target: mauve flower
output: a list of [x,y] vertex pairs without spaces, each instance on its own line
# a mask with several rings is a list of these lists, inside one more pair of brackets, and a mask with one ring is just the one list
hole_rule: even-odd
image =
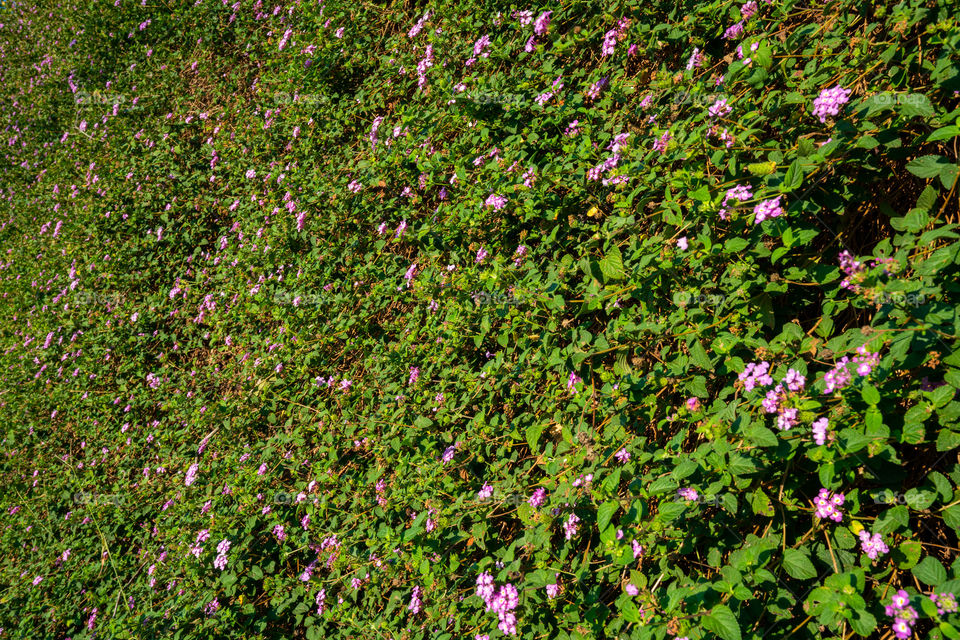
[[534,33],[537,35],[544,35],[547,33],[551,19],[552,11],[544,11],[536,20],[534,24]]
[[485,201],[486,206],[495,208],[493,210],[501,210],[507,203],[507,198],[501,195],[497,194],[491,194]]
[[827,418],[821,418],[812,423],[812,431],[815,443],[818,445],[824,445],[827,439],[827,433],[829,422]]
[[543,505],[546,499],[546,490],[541,487],[536,489],[532,495],[528,500],[528,502],[532,507],[537,508]]
[[782,196],[777,197],[763,201],[757,204],[754,209],[755,219],[755,224],[758,224],[767,219],[778,217],[785,212],[780,203]]
[[713,118],[719,118],[727,115],[732,111],[732,107],[728,106],[726,99],[720,98],[715,101],[708,109],[709,116]]
[[816,507],[816,518],[825,519],[829,518],[835,522],[841,522],[843,517],[839,509],[845,500],[845,496],[840,493],[832,493],[824,487],[814,499],[814,503]]
[[814,101],[813,106],[813,115],[818,117],[821,123],[826,123],[826,116],[835,116],[839,114],[840,107],[844,104],[848,102],[851,91],[843,88],[839,84],[834,87],[823,91]]

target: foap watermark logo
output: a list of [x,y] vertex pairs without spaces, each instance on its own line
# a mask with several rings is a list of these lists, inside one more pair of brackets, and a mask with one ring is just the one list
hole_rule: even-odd
[[477,501],[483,503],[517,507],[525,503],[529,503],[529,498],[518,493],[507,493],[496,491],[488,494],[479,493],[475,496]]
[[284,291],[277,291],[273,296],[274,303],[278,305],[291,305],[295,307],[314,307],[319,306],[328,302],[327,298],[323,295]]
[[304,94],[284,92],[283,91],[270,93],[270,101],[273,106],[291,105],[316,106],[325,106],[330,104],[330,99],[326,96],[322,94]]
[[95,91],[78,90],[74,95],[74,101],[78,109],[109,108],[121,109],[125,111],[143,109],[142,105],[138,104],[139,100],[130,99],[127,95],[118,92],[94,90]]
[[711,106],[719,100],[728,98],[725,94],[717,93],[690,91],[678,91],[673,93],[671,101],[673,105],[679,106],[684,105],[689,105],[703,108]]
[[893,292],[880,292],[871,296],[870,299],[874,305],[879,305],[910,306],[917,307],[924,304],[925,300],[924,294]]
[[673,303],[680,307],[697,306],[704,306],[717,307],[722,306],[726,299],[725,295],[714,293],[709,293],[699,290],[694,291],[678,291],[673,294]]
[[290,493],[284,492],[275,492],[271,498],[271,502],[276,505],[289,505],[294,504],[295,500],[295,495]]
[[927,493],[912,491],[905,493],[894,492],[889,490],[884,490],[870,494],[870,497],[873,501],[875,505],[904,505],[917,510],[921,510],[927,508],[932,501]]
[[108,307],[114,307],[119,305],[125,300],[121,294],[113,292],[102,292],[80,291],[71,293],[66,299],[68,303],[75,306],[94,305]]
[[867,100],[871,106],[880,107],[890,107],[898,105],[906,105],[918,107],[929,104],[929,98],[922,94],[910,93],[899,93],[885,92],[868,97]]
[[469,102],[479,105],[498,105],[506,107],[521,107],[529,101],[525,94],[475,90],[451,93],[450,98],[458,101]]
[[718,507],[722,506],[722,494],[712,495],[703,495],[697,494],[696,499],[692,499],[678,493],[674,495],[674,501],[685,504],[699,504],[707,506]]
[[105,505],[118,506],[122,505],[125,501],[124,497],[120,494],[99,494],[91,492],[85,492],[81,491],[73,494],[72,499],[75,504],[90,505]]
[[491,305],[519,305],[524,303],[526,299],[522,296],[517,296],[511,293],[507,293],[497,292],[491,293],[483,291],[474,294],[470,297],[478,306]]

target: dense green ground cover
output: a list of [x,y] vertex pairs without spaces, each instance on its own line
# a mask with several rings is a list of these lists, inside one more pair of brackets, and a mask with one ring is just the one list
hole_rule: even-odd
[[0,437],[0,638],[627,638],[752,639],[960,636],[953,592],[960,595],[960,409],[958,187],[960,34],[955,1],[573,1],[533,7],[471,0],[449,3],[75,0],[68,4],[22,1],[0,10]]

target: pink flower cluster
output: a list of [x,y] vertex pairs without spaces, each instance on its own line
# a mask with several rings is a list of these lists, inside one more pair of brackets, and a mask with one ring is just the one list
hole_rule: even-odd
[[841,106],[848,102],[851,91],[843,88],[838,83],[835,87],[822,91],[818,97],[814,100],[813,107],[813,115],[819,118],[821,123],[826,123],[826,116],[837,116]]
[[727,206],[731,200],[735,200],[739,202],[744,202],[752,198],[752,187],[748,185],[737,185],[727,190],[723,199],[719,213],[721,219],[727,219],[727,215],[728,211]]
[[773,384],[773,379],[768,372],[770,366],[769,362],[763,361],[759,363],[748,363],[743,373],[738,375],[738,380],[744,382],[745,387],[745,391],[749,392],[758,386],[765,386]]
[[665,131],[657,140],[655,140],[652,146],[653,150],[662,153],[666,151],[669,141],[673,138],[669,131]]
[[822,488],[817,497],[813,498],[816,509],[816,518],[825,519],[829,518],[835,522],[841,522],[843,516],[839,508],[845,502],[845,496],[841,493],[831,493],[827,488]]
[[946,613],[956,613],[958,610],[958,604],[954,593],[949,593],[938,594],[934,593],[929,596],[932,602],[936,605],[938,614],[943,615]]
[[814,440],[817,445],[824,445],[827,440],[827,435],[829,424],[828,419],[824,417],[817,420],[812,424],[812,429]]
[[869,376],[879,364],[879,354],[868,351],[865,345],[861,345],[856,351],[858,355],[851,359],[845,355],[835,365],[833,369],[824,375],[825,393],[829,394],[841,390],[850,384],[852,377],[847,367],[850,362],[856,365],[857,376],[864,377]]
[[840,268],[847,276],[840,284],[841,288],[849,289],[855,293],[859,290],[859,286],[850,280],[865,270],[864,265],[860,262],[855,260],[852,254],[845,250],[838,255]]
[[708,109],[708,115],[712,118],[718,118],[726,116],[732,111],[732,107],[729,106],[725,98],[718,98]]
[[528,500],[528,503],[534,508],[538,508],[544,504],[546,500],[546,492],[545,488],[541,487],[537,488]]
[[422,604],[421,597],[422,592],[420,586],[415,586],[413,589],[410,602],[408,606],[408,610],[415,614],[419,612],[421,608]]
[[894,618],[893,629],[896,637],[901,640],[904,640],[912,635],[913,627],[919,617],[918,612],[910,604],[910,596],[905,590],[901,589],[893,596],[891,604],[885,606],[885,614]]
[[[525,51],[529,53],[534,51],[536,46],[536,37],[545,35],[548,31],[551,19],[552,11],[545,11],[539,15],[534,23],[534,35],[531,35],[525,45]],[[532,20],[532,13],[529,11],[523,11],[515,14],[520,20],[521,26],[526,26]]]
[[218,555],[214,561],[214,566],[222,571],[226,568],[227,563],[227,559],[226,555],[231,545],[230,541],[227,539],[223,539],[218,545],[217,549]]
[[618,22],[615,28],[605,33],[601,51],[602,58],[613,55],[617,41],[624,33],[629,26],[631,21],[626,18],[622,18]]
[[754,209],[755,219],[755,224],[758,224],[767,219],[778,217],[785,212],[780,203],[782,196],[778,196],[774,198],[762,201],[756,205]]
[[805,376],[791,368],[782,382],[773,389],[768,391],[762,404],[767,413],[778,413],[777,427],[781,430],[788,430],[797,424],[798,414],[798,409],[786,406],[786,402],[788,398],[787,389],[791,392],[799,392],[803,390],[805,383]]
[[582,382],[582,378],[575,373],[576,372],[571,372],[568,378],[567,389],[576,395],[577,393],[576,385]]
[[553,599],[557,597],[562,590],[559,578],[559,574],[555,574],[556,583],[546,585],[545,588],[547,595],[548,599]]
[[506,206],[507,202],[507,198],[501,195],[497,194],[492,194],[486,199],[485,204],[487,207],[491,207],[495,210],[500,210]]
[[499,590],[495,588],[493,576],[487,572],[479,574],[477,581],[476,593],[485,602],[486,610],[497,613],[499,620],[498,628],[506,635],[517,635],[516,622],[516,616],[513,612],[519,604],[519,594],[517,588],[509,583],[504,584]]
[[493,486],[488,483],[484,483],[481,489],[477,494],[477,499],[482,501],[490,498],[493,494]]
[[875,533],[871,536],[867,531],[861,530],[858,535],[861,542],[861,549],[869,558],[873,560],[877,559],[878,555],[889,553],[889,548],[884,542],[880,533]]

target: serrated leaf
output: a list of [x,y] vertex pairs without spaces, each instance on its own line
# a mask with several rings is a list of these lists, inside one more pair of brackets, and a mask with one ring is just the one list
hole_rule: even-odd
[[785,550],[783,560],[783,569],[792,577],[798,579],[811,579],[817,577],[817,572],[808,556],[803,552],[797,549],[789,548]]
[[941,512],[941,515],[946,525],[955,531],[960,531],[960,505],[954,505]]
[[865,637],[870,635],[877,626],[877,620],[872,614],[864,610],[855,610],[850,620],[851,628],[858,634]]
[[960,135],[960,127],[951,124],[950,126],[942,127],[932,132],[926,139],[930,142],[948,139]]
[[944,167],[951,164],[945,157],[936,155],[925,155],[910,161],[906,166],[907,170],[914,175],[923,179],[927,179],[939,176]]
[[753,443],[761,447],[777,446],[779,442],[774,432],[765,426],[759,425],[754,425],[745,430],[744,435]]
[[917,565],[911,569],[911,573],[919,580],[924,583],[933,586],[937,586],[946,581],[947,577],[946,570],[940,562],[931,556],[927,556]]
[[602,531],[609,525],[613,516],[619,508],[619,504],[615,501],[607,501],[599,506],[597,512],[597,525],[599,530]]
[[897,564],[900,569],[910,569],[916,565],[922,553],[922,544],[917,541],[905,541],[899,545],[898,549],[905,559]]
[[537,445],[540,437],[545,427],[545,424],[541,423],[532,425],[526,429],[525,436],[526,434],[526,440],[531,451],[535,453],[539,452]]
[[871,405],[875,405],[879,403],[880,399],[880,393],[876,388],[869,384],[865,383],[861,391],[862,398],[867,403]]
[[715,634],[723,640],[741,640],[742,636],[739,624],[733,612],[725,605],[716,605],[711,612],[702,618],[702,623],[705,628]]
[[605,278],[609,280],[619,280],[625,278],[626,276],[622,255],[618,246],[614,245],[599,263],[599,267]]
[[690,346],[690,353],[691,361],[699,367],[708,370],[712,370],[713,366],[709,357],[703,346],[698,339],[694,339]]

